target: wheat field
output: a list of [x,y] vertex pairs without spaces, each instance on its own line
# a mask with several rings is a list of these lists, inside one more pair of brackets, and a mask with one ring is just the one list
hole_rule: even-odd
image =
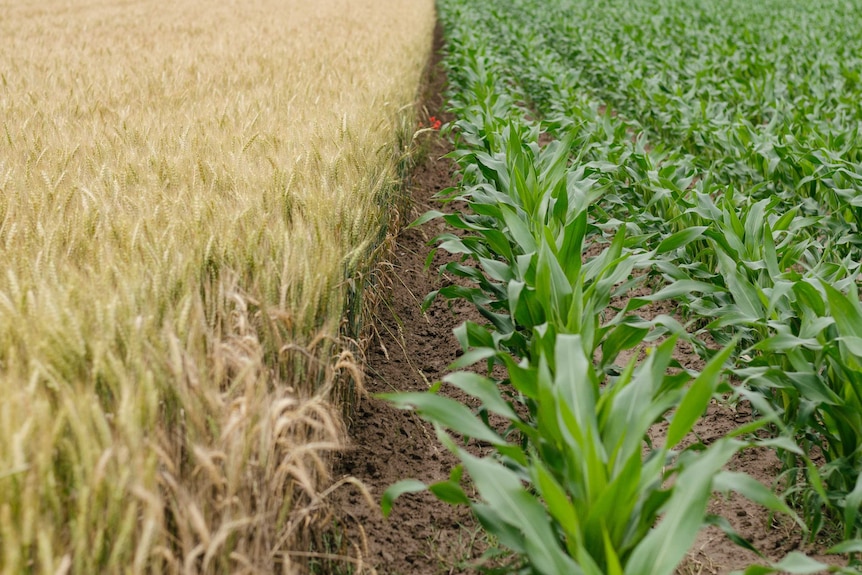
[[415,124],[413,104],[430,47],[434,16],[432,0],[253,0],[242,2],[49,0],[36,4],[14,0],[0,5],[0,306],[0,573],[302,573],[304,556],[329,483],[325,455],[343,439],[339,400],[356,384],[357,362],[346,339],[359,329],[364,281],[392,221],[400,161]]

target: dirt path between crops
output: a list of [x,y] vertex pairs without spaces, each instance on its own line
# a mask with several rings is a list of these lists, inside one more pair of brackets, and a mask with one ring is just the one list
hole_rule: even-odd
[[[444,280],[435,272],[443,257],[438,255],[429,272],[424,269],[428,241],[443,230],[440,221],[400,232],[392,263],[392,294],[379,311],[377,327],[378,335],[367,350],[367,391],[372,394],[400,391],[423,391],[442,377],[460,351],[451,330],[467,319],[479,321],[476,312],[463,301],[450,306],[439,300],[424,314],[419,305],[426,293],[440,288]],[[399,498],[389,519],[384,519],[376,506],[370,506],[358,490],[348,488],[334,494],[333,507],[341,511],[339,521],[347,539],[363,548],[363,572],[384,575],[431,575],[476,573],[475,563],[487,546],[468,510],[445,505],[427,494],[407,495]],[[457,460],[439,445],[430,426],[411,413],[392,408],[385,402],[368,396],[357,408],[351,427],[351,445],[336,462],[336,476],[354,476],[363,482],[376,502],[388,486],[401,479],[414,478],[427,482],[445,479]],[[772,559],[778,559],[803,543],[799,531],[788,521],[774,519],[765,509],[734,496],[728,499],[715,498],[709,510],[728,519],[739,532]],[[730,543],[716,527],[702,531],[678,574],[724,574],[757,561],[756,556]],[[426,158],[415,170],[410,185],[414,206],[413,218],[430,209],[440,207],[432,195],[453,185],[453,164],[442,157],[452,146],[436,134],[430,134]],[[750,418],[744,407],[713,404],[695,431],[706,444],[720,437]],[[446,76],[439,61],[442,38],[438,28],[423,106],[429,115],[445,121],[453,119],[442,110]],[[780,467],[773,453],[761,450],[744,452],[730,463],[730,469],[744,471],[770,486]],[[697,356],[680,351],[676,356],[683,365],[696,369],[703,365]],[[657,425],[654,434],[658,440],[667,425]],[[673,309],[654,309],[653,313],[673,313]]]
[[[379,310],[376,329],[379,334],[368,348],[365,387],[370,394],[400,391],[426,391],[430,385],[442,378],[461,350],[451,331],[466,319],[479,320],[471,306],[460,301],[451,307],[440,299],[424,314],[419,307],[425,295],[443,284],[435,269],[443,262],[439,255],[429,271],[425,269],[429,239],[444,231],[441,222],[433,222],[419,229],[405,229],[398,235],[390,277],[393,292]],[[472,572],[465,564],[482,553],[482,542],[468,509],[444,505],[428,494],[406,495],[398,499],[388,520],[383,518],[377,508],[370,508],[358,490],[341,492],[333,507],[344,510],[343,522],[351,540],[368,542],[365,559],[381,575],[431,575]],[[377,502],[387,487],[400,479],[413,478],[428,482],[445,479],[458,460],[438,444],[432,427],[410,412],[398,410],[379,399],[368,397],[359,405],[350,428],[352,444],[339,460],[336,474],[356,476],[365,484]],[[441,157],[451,150],[451,145],[435,133],[425,133],[425,159],[415,168],[409,186],[413,204],[412,219],[439,205],[432,195],[452,185],[453,163]],[[445,75],[439,62],[442,39],[439,28],[435,34],[434,54],[424,92],[423,117],[434,117],[444,122],[452,118],[442,110]]]

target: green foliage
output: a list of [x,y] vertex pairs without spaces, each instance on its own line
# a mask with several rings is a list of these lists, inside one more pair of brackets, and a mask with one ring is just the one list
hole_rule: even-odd
[[[412,407],[437,425],[441,441],[461,458],[482,501],[471,501],[460,487],[460,467],[450,479],[427,487],[444,502],[469,503],[486,529],[511,549],[526,556],[536,573],[671,573],[690,547],[702,523],[714,477],[722,477],[721,467],[744,443],[728,437],[707,448],[698,442],[682,448],[680,444],[705,409],[720,380],[721,368],[731,348],[718,355],[692,383],[689,374],[668,374],[676,338],[669,338],[636,367],[633,359],[619,377],[604,377],[584,353],[584,343],[579,335],[560,335],[554,338],[555,370],[543,354],[536,366],[500,353],[511,378],[503,383],[473,373],[457,372],[445,380],[479,401],[478,414],[436,393],[393,394],[387,397],[400,407]],[[666,416],[675,407],[665,445],[651,449],[646,459],[643,455],[644,438],[650,426]],[[477,457],[446,434],[444,428],[459,436],[477,439],[492,447],[495,455]],[[384,512],[390,511],[393,498],[405,492],[426,488],[420,482],[406,481],[391,487],[384,498]],[[731,474],[724,475],[727,486],[744,493],[752,492],[752,487]],[[520,415],[515,396],[533,406],[528,415]],[[776,496],[768,501],[776,510],[791,512]]]
[[[446,379],[480,402],[473,411],[435,394],[393,396],[398,405],[415,408],[439,427],[441,440],[460,457],[480,499],[469,498],[460,475],[428,488],[444,501],[469,504],[487,529],[539,573],[671,573],[704,520],[709,492],[733,488],[767,507],[794,516],[784,498],[802,512],[803,528],[813,539],[827,521],[840,523],[845,541],[832,551],[855,554],[862,527],[862,311],[858,299],[862,166],[859,68],[862,51],[858,1],[786,2],[647,0],[511,0],[507,2],[444,0],[438,4],[447,33],[452,135],[462,182],[440,198],[465,202],[466,210],[428,213],[421,221],[439,217],[463,233],[436,237],[436,247],[460,257],[443,270],[464,280],[428,296],[466,299],[476,306],[488,324],[465,324],[455,331],[465,351],[456,369],[482,361],[506,368],[500,381],[459,372]],[[755,407],[761,418],[708,447],[683,441],[717,390],[736,392]],[[766,425],[784,465],[779,496],[743,475],[720,472],[722,464]],[[702,374],[683,372],[669,357],[675,341],[692,346],[709,362]],[[746,573],[815,572],[824,566],[793,553],[778,564],[751,567]],[[639,311],[659,300],[674,300],[681,314],[645,320]],[[666,417],[670,422],[664,445],[651,445],[646,430]],[[482,442],[492,453],[477,458],[475,443],[458,444],[447,433]],[[619,359],[631,348],[646,353],[643,362]],[[413,482],[392,489],[385,505],[402,489],[424,488]],[[726,367],[740,387],[722,384]]]

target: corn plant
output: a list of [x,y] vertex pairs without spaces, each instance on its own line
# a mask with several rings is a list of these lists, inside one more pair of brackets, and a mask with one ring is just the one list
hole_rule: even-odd
[[[681,443],[705,409],[721,379],[722,367],[732,348],[725,348],[692,382],[689,373],[668,374],[675,337],[651,350],[646,360],[637,367],[632,359],[618,377],[609,378],[587,358],[581,335],[545,334],[543,349],[554,348],[550,356],[540,353],[537,363],[517,362],[505,353],[498,356],[507,366],[508,380],[502,383],[465,371],[447,376],[446,381],[479,400],[478,415],[463,405],[434,393],[395,394],[387,397],[398,406],[415,408],[422,416],[436,424],[441,441],[460,458],[480,498],[472,501],[463,490],[460,467],[449,480],[427,487],[442,500],[470,505],[485,528],[503,544],[526,558],[533,572],[550,575],[563,572],[596,575],[608,573],[671,574],[688,550],[704,520],[709,495],[714,487],[742,492],[773,509],[793,514],[777,496],[742,474],[721,471],[728,459],[747,444],[729,436],[707,447],[697,442],[681,447]],[[650,426],[664,417],[675,407],[663,445],[650,447],[644,457],[644,439]],[[478,457],[443,431],[490,445],[494,455]],[[409,481],[391,487],[384,499],[384,511],[389,511],[393,498],[402,493],[427,488],[423,484]],[[532,405],[529,418],[519,415],[513,396]]]

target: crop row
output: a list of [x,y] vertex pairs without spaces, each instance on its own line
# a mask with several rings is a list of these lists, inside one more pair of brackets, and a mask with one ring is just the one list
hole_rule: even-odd
[[[774,2],[749,8],[745,3],[605,2],[588,10],[579,0],[490,2],[450,0],[439,4],[447,35],[455,152],[463,182],[445,198],[464,200],[470,209],[462,213],[430,212],[463,232],[437,237],[438,247],[461,257],[444,270],[465,280],[431,295],[470,300],[487,320],[487,325],[465,324],[456,333],[466,353],[456,368],[483,361],[506,368],[503,379],[458,372],[444,380],[479,400],[478,411],[436,394],[400,394],[391,399],[437,423],[440,439],[463,460],[449,480],[427,487],[443,500],[470,505],[485,528],[536,573],[673,573],[705,521],[721,525],[734,541],[741,540],[725,521],[705,514],[710,492],[733,490],[793,519],[812,537],[832,522],[841,526],[834,552],[858,552],[862,547],[862,308],[858,300],[860,158],[855,136],[859,123],[856,57],[845,52],[859,37],[852,25],[834,18],[839,2],[826,2],[819,12],[795,2],[796,22],[784,23]],[[757,418],[707,446],[688,435],[716,394],[753,405]],[[755,444],[777,449],[784,469],[775,493],[745,475],[721,470],[733,454]],[[796,553],[775,566],[750,568],[750,573],[807,572],[825,567]],[[707,362],[699,373],[684,369],[672,357],[677,345],[692,346]],[[673,301],[680,313],[647,319],[638,313],[661,299]],[[653,444],[647,431],[662,419],[669,422],[667,437]],[[490,455],[455,441],[445,430],[490,446]],[[645,349],[645,360],[618,361],[622,350]],[[409,481],[393,487],[384,504],[398,493],[426,486]],[[472,500],[462,487],[465,469],[480,498]],[[833,26],[838,33],[815,38],[809,31]]]

